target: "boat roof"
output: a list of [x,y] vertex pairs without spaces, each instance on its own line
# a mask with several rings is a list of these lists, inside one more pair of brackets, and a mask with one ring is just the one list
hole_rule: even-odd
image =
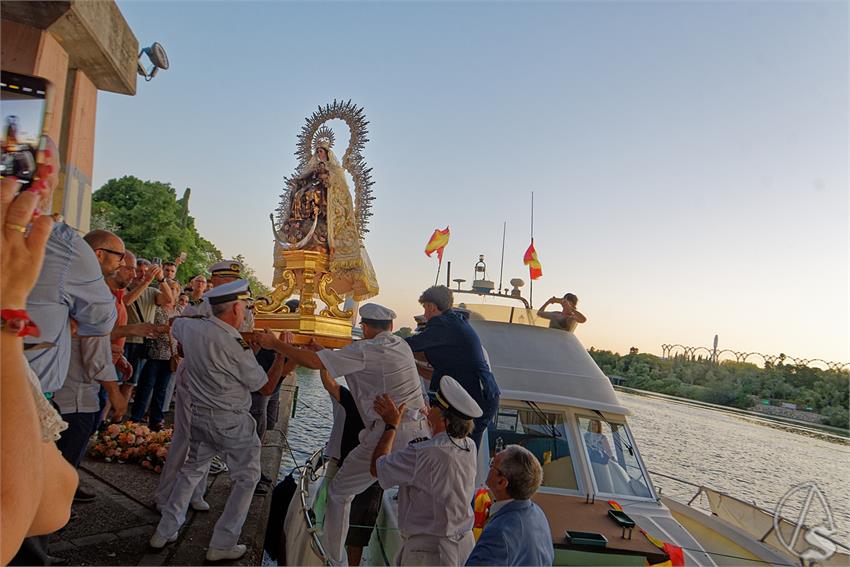
[[464,305],[470,312],[470,324],[475,328],[489,357],[491,369],[502,392],[502,398],[571,406],[628,416],[629,410],[620,404],[610,380],[599,368],[574,333],[543,327],[532,311],[522,308],[487,305],[482,310],[476,305]]

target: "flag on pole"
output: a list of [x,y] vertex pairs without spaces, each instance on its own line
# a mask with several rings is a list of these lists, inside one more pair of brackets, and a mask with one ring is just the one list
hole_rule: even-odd
[[529,267],[529,276],[531,280],[536,280],[542,276],[542,266],[538,259],[534,245],[533,238],[531,243],[524,255],[523,263]]
[[435,229],[425,248],[425,253],[429,258],[436,250],[439,262],[441,263],[445,246],[448,244],[450,236],[450,231],[448,225],[445,230]]

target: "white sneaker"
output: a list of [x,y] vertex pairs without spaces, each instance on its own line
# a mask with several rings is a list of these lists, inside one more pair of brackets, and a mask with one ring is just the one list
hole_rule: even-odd
[[206,554],[206,560],[209,561],[214,562],[226,560],[233,560],[241,558],[246,553],[247,549],[246,545],[242,544],[238,544],[228,549],[223,549],[209,548]]
[[196,511],[209,511],[210,507],[209,503],[203,499],[199,499],[190,503],[191,508]]
[[171,538],[166,538],[161,536],[155,532],[151,537],[149,541],[150,546],[156,549],[160,549],[164,548],[167,544],[171,543],[177,540],[178,535],[176,532]]
[[212,460],[210,464],[209,475],[216,475],[222,472],[228,472],[228,467],[220,457],[217,454]]

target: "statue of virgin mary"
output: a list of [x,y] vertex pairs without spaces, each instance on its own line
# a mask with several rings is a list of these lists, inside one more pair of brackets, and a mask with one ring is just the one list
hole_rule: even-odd
[[339,295],[351,295],[358,302],[377,295],[379,290],[373,267],[363,244],[355,216],[351,193],[345,178],[344,170],[331,148],[331,143],[326,139],[320,138],[316,143],[311,159],[289,182],[290,199],[288,215],[282,224],[280,232],[275,231],[277,242],[285,250],[307,250],[327,252],[329,256],[329,271],[334,278],[333,287]]

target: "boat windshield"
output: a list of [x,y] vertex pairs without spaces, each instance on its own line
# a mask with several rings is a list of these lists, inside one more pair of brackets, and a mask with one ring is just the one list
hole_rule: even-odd
[[614,495],[630,498],[652,498],[652,492],[649,487],[648,481],[639,461],[626,425],[618,423],[612,423],[600,418],[586,417],[578,417],[579,428],[598,493]]
[[522,445],[536,456],[543,468],[543,487],[571,490],[578,490],[576,475],[566,428],[564,413],[541,410],[536,404],[528,403],[527,407],[501,406],[494,422],[490,424],[488,431],[488,443],[491,458],[508,444]]

